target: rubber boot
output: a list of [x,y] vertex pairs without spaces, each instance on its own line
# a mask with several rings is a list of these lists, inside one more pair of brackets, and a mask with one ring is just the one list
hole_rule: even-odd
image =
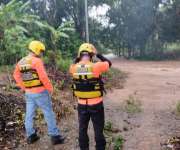
[[35,133],[31,135],[27,138],[27,142],[28,144],[32,144],[39,140],[41,138],[37,135],[36,131]]
[[6,125],[6,123],[4,119],[0,117],[0,131],[5,131]]
[[56,136],[51,136],[51,141],[53,145],[62,144],[64,143],[65,137],[64,137],[60,135]]

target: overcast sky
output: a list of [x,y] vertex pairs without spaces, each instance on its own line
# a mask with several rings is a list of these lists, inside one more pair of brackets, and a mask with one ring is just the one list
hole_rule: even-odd
[[107,5],[105,4],[101,5],[103,6],[97,6],[99,7],[94,6],[89,9],[89,15],[90,17],[95,19],[99,22],[103,24],[104,26],[108,25],[108,22],[109,20],[106,16],[107,11],[111,8]]

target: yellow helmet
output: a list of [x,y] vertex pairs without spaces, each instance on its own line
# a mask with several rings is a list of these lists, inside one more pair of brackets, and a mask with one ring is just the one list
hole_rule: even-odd
[[29,45],[29,50],[30,50],[38,56],[39,56],[41,52],[45,51],[45,46],[42,42],[38,41],[32,41]]
[[96,51],[96,48],[94,47],[95,46],[89,43],[84,43],[80,46],[78,54],[78,57],[80,57],[80,54],[85,51],[89,52],[90,53],[94,53],[95,55]]

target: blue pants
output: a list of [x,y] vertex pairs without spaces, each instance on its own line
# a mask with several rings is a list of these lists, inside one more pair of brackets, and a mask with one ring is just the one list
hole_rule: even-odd
[[44,115],[44,117],[48,127],[48,133],[51,137],[52,136],[60,135],[60,132],[56,124],[56,120],[55,115],[52,109],[51,97],[50,96],[48,91],[46,89],[45,91],[35,94],[37,93],[27,93],[25,94],[26,104],[26,108],[25,125],[26,131],[27,137],[28,137],[34,133],[35,133],[35,128],[34,130],[33,125],[35,114],[36,109],[39,107],[42,111]]

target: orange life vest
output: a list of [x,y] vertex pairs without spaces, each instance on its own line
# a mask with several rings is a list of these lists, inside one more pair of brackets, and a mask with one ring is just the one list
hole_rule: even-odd
[[104,86],[104,85],[100,77],[98,78],[94,76],[93,71],[93,64],[94,63],[90,62],[86,64],[82,64],[80,63],[76,64],[76,66],[75,70],[73,74],[73,83],[72,87],[74,95],[75,96],[81,99],[90,99],[94,98],[101,97],[103,96]]
[[32,61],[31,57],[27,57],[29,56],[22,58],[19,63],[20,71],[22,75],[23,85],[24,83],[25,88],[30,88],[43,86],[43,85],[39,78],[38,74],[36,70],[32,68]]

